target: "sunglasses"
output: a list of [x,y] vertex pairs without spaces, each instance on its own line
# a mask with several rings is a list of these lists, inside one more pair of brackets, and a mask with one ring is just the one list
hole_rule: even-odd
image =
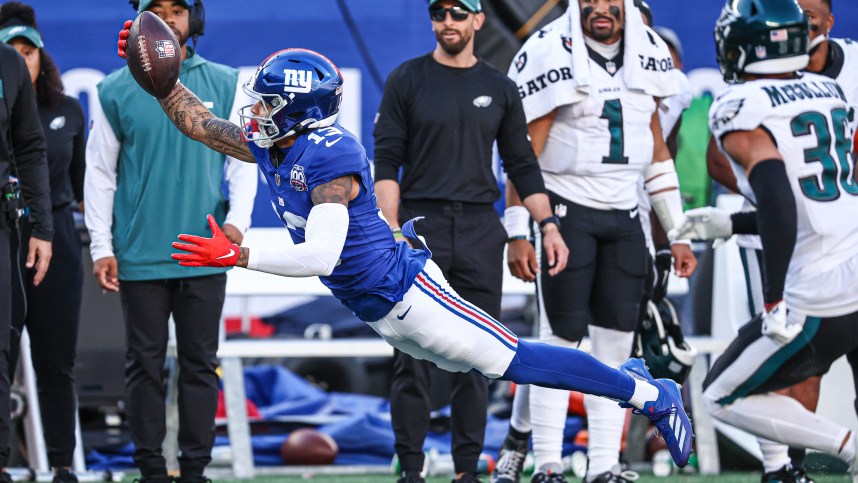
[[467,19],[470,12],[460,7],[456,6],[451,8],[436,7],[429,9],[430,18],[434,21],[439,22],[443,22],[446,18],[448,11],[454,21],[463,21]]

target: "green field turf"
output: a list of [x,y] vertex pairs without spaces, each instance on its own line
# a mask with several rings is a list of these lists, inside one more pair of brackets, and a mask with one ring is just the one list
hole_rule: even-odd
[[[247,483],[251,481],[255,483],[296,482],[331,483],[395,483],[396,477],[388,474],[370,475],[316,475],[309,474],[302,476],[280,476],[262,477],[250,480],[216,479],[215,483]],[[637,482],[642,483],[658,483],[677,482],[700,483],[757,483],[761,480],[759,473],[725,473],[720,475],[707,477],[691,475],[676,475],[666,478],[660,478],[650,475],[642,475]],[[845,475],[820,475],[815,480],[821,483],[835,483],[852,481]],[[443,477],[426,478],[427,483],[449,483],[451,478]],[[568,478],[570,483],[581,481],[573,477]],[[128,477],[122,481],[130,483],[134,478]],[[489,479],[484,477],[481,481],[488,483]],[[527,483],[528,479],[523,479],[521,483]]]

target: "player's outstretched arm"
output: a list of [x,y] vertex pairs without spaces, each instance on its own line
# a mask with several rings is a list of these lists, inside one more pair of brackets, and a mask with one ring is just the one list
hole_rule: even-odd
[[[243,140],[240,127],[226,120],[218,118],[207,109],[195,94],[177,81],[171,92],[166,97],[156,96],[161,106],[170,119],[182,133],[194,140],[201,142],[221,153],[246,162],[256,162],[252,153]],[[131,35],[132,21],[128,20],[123,24],[123,28],[119,33],[117,54],[123,58],[127,58],[128,40]]]
[[246,162],[255,162],[253,155],[243,139],[240,127],[227,120],[216,117],[200,100],[197,96],[179,81],[169,95],[159,101],[162,108],[173,123],[180,131],[190,138],[203,143],[216,151]]
[[278,275],[293,277],[329,276],[338,264],[346,240],[350,220],[347,207],[349,200],[354,198],[352,190],[358,188],[353,176],[345,176],[316,187],[312,193],[314,204],[303,227],[305,242],[288,246],[239,246],[229,241],[219,228],[210,214],[208,219],[212,233],[211,238],[183,234],[178,236],[181,242],[174,242],[172,246],[181,251],[171,256],[182,265],[193,267],[205,266],[224,267],[237,266]]

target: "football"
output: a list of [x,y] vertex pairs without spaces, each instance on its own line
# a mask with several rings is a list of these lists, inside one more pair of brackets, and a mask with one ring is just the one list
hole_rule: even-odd
[[280,452],[284,465],[332,465],[338,453],[338,446],[331,436],[313,429],[304,428],[293,431],[281,446]]
[[136,82],[146,91],[157,98],[161,99],[167,96],[175,86],[178,80],[182,61],[180,47],[178,40],[168,25],[157,16],[149,11],[143,11],[133,22],[129,30],[130,34],[127,39],[126,58],[129,69]]

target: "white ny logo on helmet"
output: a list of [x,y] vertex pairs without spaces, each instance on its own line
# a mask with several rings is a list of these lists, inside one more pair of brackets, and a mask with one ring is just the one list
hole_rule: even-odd
[[284,69],[284,92],[308,93],[311,91],[312,83],[312,71],[292,69]]

